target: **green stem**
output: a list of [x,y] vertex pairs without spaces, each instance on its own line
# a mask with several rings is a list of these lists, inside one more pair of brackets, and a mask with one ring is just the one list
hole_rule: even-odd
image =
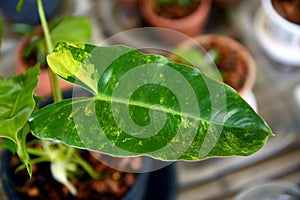
[[[47,22],[43,6],[42,0],[37,0],[37,4],[39,16],[45,37],[47,50],[47,54],[52,52],[53,51],[53,47],[51,39],[50,33]],[[48,72],[50,80],[50,83],[52,91],[53,98],[54,102],[58,102],[62,100],[62,94],[58,80],[58,78],[50,68],[48,68]],[[51,161],[53,159],[53,153],[51,153],[50,145],[52,145],[48,142],[50,141],[42,140],[42,144],[43,148],[44,149],[46,154],[49,155]]]
[[[50,32],[47,23],[42,3],[42,0],[37,0],[37,2],[38,10],[42,26],[46,41],[47,51],[49,53],[53,52],[53,47],[50,35]],[[68,147],[67,153],[67,157],[73,158],[75,162],[82,166],[89,174],[92,178],[100,178],[103,176],[98,174],[97,174],[91,166],[83,159],[78,155],[74,152],[76,152],[74,148],[72,147]],[[58,78],[50,68],[48,70],[49,74],[51,87],[53,96],[54,102],[58,102],[62,100],[62,93],[59,85]],[[52,162],[54,158],[53,157],[53,153],[51,153],[50,143],[48,141],[42,140],[42,144],[44,148],[45,152],[45,154],[51,156],[48,158],[43,157],[41,160],[38,161],[43,161],[43,160]],[[64,152],[64,146],[58,145],[59,149]],[[32,153],[36,153],[39,154],[39,152],[32,151]]]
[[[32,159],[31,161],[31,165],[40,163],[45,162],[50,162],[50,159],[46,157],[38,157],[40,158]],[[15,171],[15,173],[16,173],[26,168],[26,166],[27,165],[23,164],[19,166],[18,166]]]
[[[53,47],[50,35],[50,32],[48,27],[46,18],[42,2],[42,0],[37,0],[38,11],[42,26],[44,35],[45,35],[47,50],[48,53],[50,53],[53,51]],[[58,80],[58,78],[50,68],[48,70],[49,74],[51,87],[53,96],[54,102],[58,102],[62,100],[62,94]]]
[[49,154],[45,154],[45,151],[43,149],[31,148],[27,148],[27,152],[32,155],[43,157],[44,156]]
[[105,177],[105,174],[100,174],[96,173],[92,166],[87,162],[83,159],[82,158],[80,155],[75,155],[72,160],[73,161],[81,166],[93,179],[101,179]]
[[[73,156],[75,153],[75,149],[71,147],[69,147],[67,148],[66,157],[69,158],[73,157]],[[60,148],[62,148],[61,146]],[[61,143],[61,145],[62,145],[62,144]]]

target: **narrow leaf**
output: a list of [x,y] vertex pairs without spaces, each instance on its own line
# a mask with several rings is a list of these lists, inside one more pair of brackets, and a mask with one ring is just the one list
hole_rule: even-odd
[[20,12],[23,4],[24,2],[24,0],[19,0],[16,8],[17,11]]
[[15,144],[12,140],[5,138],[0,139],[3,141],[1,142],[0,143],[0,149],[6,149],[12,152],[13,153],[15,153],[17,148],[16,143]]
[[23,128],[18,135],[17,151],[18,156],[20,159],[24,164],[30,177],[32,176],[32,169],[31,160],[29,155],[27,151],[27,147],[26,140],[27,136],[30,131],[28,124],[26,124]]
[[29,122],[34,134],[38,137],[56,140],[72,146],[94,150],[117,156],[127,156],[146,155],[165,160],[198,160],[213,156],[249,155],[259,150],[272,132],[260,116],[232,89],[224,84],[208,78],[193,68],[183,65],[174,63],[162,56],[143,54],[136,50],[124,46],[102,47],[97,47],[89,45],[79,45],[67,43],[59,43],[54,52],[47,57],[51,69],[61,77],[93,92],[94,97],[79,98],[66,100],[46,107],[33,115]]

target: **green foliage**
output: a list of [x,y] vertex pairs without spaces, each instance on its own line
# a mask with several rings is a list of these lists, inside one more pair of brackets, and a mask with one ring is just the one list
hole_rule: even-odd
[[34,88],[37,86],[37,76],[39,72],[39,67],[35,67],[30,69],[24,74],[6,79],[0,80],[0,108],[1,112],[0,118],[1,136],[12,140],[13,142],[18,143],[18,134],[23,127],[24,127],[28,120],[35,107],[35,103],[33,95]]
[[175,61],[184,64],[192,66],[196,68],[202,72],[202,73],[211,78],[215,80],[222,81],[223,81],[222,76],[219,71],[217,67],[214,65],[219,63],[221,58],[221,55],[218,49],[213,49],[206,53],[195,48],[190,48],[180,47],[176,49],[175,50],[173,54],[175,58]]
[[71,42],[84,43],[89,41],[91,37],[92,26],[90,22],[87,18],[83,17],[76,17],[68,16],[63,19],[50,31],[50,35],[54,46],[59,41],[66,41]]
[[24,2],[24,0],[19,0],[17,5],[16,8],[17,11],[20,11],[22,6]]
[[26,136],[29,131],[27,123],[28,120],[35,108],[34,90],[38,83],[37,76],[39,72],[39,67],[34,67],[29,69],[26,73],[8,79],[4,79],[0,80],[0,125],[1,129],[0,136],[1,138],[5,138],[4,140],[6,147],[12,151],[12,152],[17,151],[18,155],[26,165],[28,171],[31,175],[30,159],[26,151]]
[[[67,16],[60,20],[53,20],[50,24],[50,36],[52,41],[53,47],[59,41],[81,42],[84,43],[90,41],[92,28],[90,21],[84,17],[79,17]],[[20,33],[24,35],[31,36],[29,37],[34,38],[31,42],[29,46],[27,46],[23,54],[24,58],[35,57],[39,62],[41,66],[46,66],[46,60],[45,58],[47,54],[46,42],[43,34],[37,30],[30,26],[25,24],[14,24],[13,29],[15,32]]]
[[[246,102],[232,89],[221,83],[208,78],[195,69],[187,66],[174,63],[162,56],[142,54],[136,50],[124,46],[104,47],[98,47],[90,45],[78,45],[71,43],[59,43],[53,53],[48,56],[48,63],[52,70],[64,79],[81,86],[92,92],[95,96],[91,97],[67,100],[45,107],[33,115],[30,120],[30,126],[35,136],[44,139],[53,139],[75,147],[98,151],[117,156],[125,156],[146,155],[165,160],[200,160],[207,157],[216,156],[249,155],[260,149],[272,132],[266,124]],[[204,156],[199,153],[208,134],[219,134],[216,141],[209,141],[212,147]],[[137,66],[144,66],[142,74],[134,74],[129,78],[130,82],[125,83],[122,77],[126,74],[135,71]],[[222,103],[222,98],[226,98],[224,103],[225,107],[221,105],[216,118],[211,108],[214,101]],[[146,84],[133,93],[129,90],[134,87],[135,81],[140,82],[151,80],[150,84]],[[224,90],[224,95],[217,90],[209,91],[208,85],[213,88],[220,88]],[[196,103],[192,101],[191,92],[195,92]],[[187,89],[181,86],[186,85],[186,80],[192,90]],[[137,128],[132,125],[132,121],[142,126]],[[130,113],[131,120],[126,117],[125,112]],[[122,89],[118,90],[119,85],[127,85]],[[157,131],[155,135],[151,136],[147,135],[151,133]],[[175,95],[178,88],[180,95]],[[185,107],[182,101],[189,105]],[[105,55],[102,59],[99,55]],[[131,131],[137,135],[131,135]],[[130,99],[127,94],[131,94]],[[148,131],[146,127],[150,127]]]

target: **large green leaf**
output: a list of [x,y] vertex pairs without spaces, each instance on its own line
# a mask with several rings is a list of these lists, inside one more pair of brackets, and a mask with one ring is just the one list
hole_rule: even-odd
[[98,47],[90,45],[78,45],[71,43],[59,43],[52,54],[48,55],[48,63],[52,70],[64,79],[79,85],[92,92],[95,96],[70,99],[47,106],[32,116],[29,123],[32,130],[37,137],[56,140],[72,146],[94,150],[117,156],[125,156],[146,155],[165,160],[198,160],[212,156],[250,155],[261,148],[272,133],[270,129],[266,124],[248,104],[231,88],[221,83],[208,78],[193,68],[183,65],[174,63],[162,56],[143,54],[136,50],[124,46]]
[[24,127],[28,120],[35,107],[35,101],[33,96],[35,87],[37,86],[37,76],[39,72],[39,67],[34,67],[27,70],[25,74],[20,75],[7,79],[0,80],[0,137],[8,138],[18,144],[18,134],[20,130]]

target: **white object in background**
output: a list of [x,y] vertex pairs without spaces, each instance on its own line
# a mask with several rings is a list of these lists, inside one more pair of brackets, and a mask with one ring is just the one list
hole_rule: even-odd
[[234,200],[299,200],[300,196],[300,189],[297,184],[292,183],[283,181],[268,181],[266,182],[258,183],[255,185],[247,188],[236,196]]
[[300,25],[298,24],[293,23],[284,18],[280,15],[278,13],[273,6],[272,1],[273,0],[262,0],[262,7],[267,17],[267,22],[270,29],[275,35],[277,37],[283,41],[291,47],[300,49]]
[[300,109],[300,85],[297,85],[295,88],[294,94],[296,99],[296,101]]
[[[254,27],[256,34],[257,39],[266,53],[275,60],[287,65],[300,66],[300,26],[292,23],[279,16],[271,4],[271,0],[262,0],[263,6],[263,10],[261,7],[257,12],[254,21]],[[270,6],[274,10],[269,11]]]
[[256,99],[254,94],[251,90],[250,92],[243,96],[243,98],[254,110],[254,111],[258,112],[258,108]]

